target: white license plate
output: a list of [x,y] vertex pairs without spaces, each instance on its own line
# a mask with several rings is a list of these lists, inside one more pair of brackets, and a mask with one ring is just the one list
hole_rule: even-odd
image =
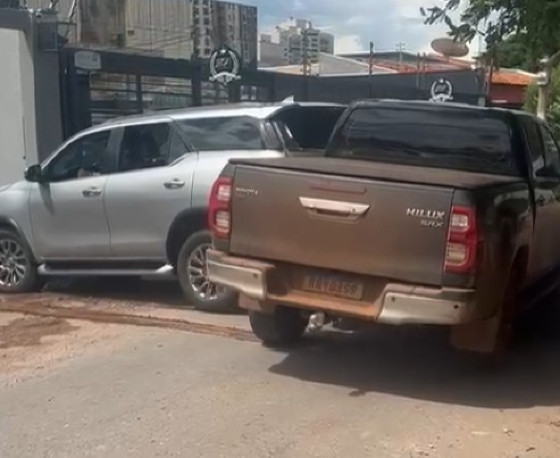
[[306,291],[356,300],[360,300],[363,298],[364,286],[361,282],[350,281],[335,277],[316,275],[307,275],[304,277],[303,288]]

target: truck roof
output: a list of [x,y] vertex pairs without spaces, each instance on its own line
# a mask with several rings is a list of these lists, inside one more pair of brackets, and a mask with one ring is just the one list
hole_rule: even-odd
[[519,110],[515,110],[496,107],[487,107],[450,102],[441,103],[437,103],[429,101],[419,100],[376,99],[371,99],[367,100],[359,100],[350,104],[350,108],[369,107],[408,108],[417,110],[434,111],[456,110],[471,111],[493,112],[495,113],[531,116],[531,113]]
[[178,120],[184,119],[246,116],[258,119],[267,119],[285,109],[291,107],[343,107],[343,105],[333,103],[311,102],[287,102],[265,103],[252,103],[239,103],[188,108],[172,110],[164,110],[151,113],[115,118],[110,120],[103,124],[103,127],[123,125],[173,119]]

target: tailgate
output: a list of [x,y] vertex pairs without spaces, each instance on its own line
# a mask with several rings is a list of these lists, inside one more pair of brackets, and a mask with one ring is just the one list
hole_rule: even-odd
[[377,276],[400,281],[433,285],[441,285],[449,217],[454,188],[378,181],[371,179],[357,179],[321,174],[243,165],[237,165],[235,171],[232,210],[232,231],[230,243],[230,253],[254,258],[280,261],[313,267]]

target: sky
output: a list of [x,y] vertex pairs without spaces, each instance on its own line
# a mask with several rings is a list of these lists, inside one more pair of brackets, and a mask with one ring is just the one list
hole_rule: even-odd
[[[333,33],[336,37],[336,53],[342,53],[369,49],[369,42],[373,40],[376,50],[381,51],[395,50],[398,42],[404,42],[406,51],[417,52],[429,52],[432,39],[446,36],[446,25],[425,25],[420,14],[420,7],[429,7],[437,4],[441,5],[442,0],[241,0],[241,3],[256,5],[259,9],[259,27],[263,33],[272,30],[274,26],[285,21],[291,16],[310,19],[314,27]],[[471,53],[478,51],[476,42],[471,48]]]

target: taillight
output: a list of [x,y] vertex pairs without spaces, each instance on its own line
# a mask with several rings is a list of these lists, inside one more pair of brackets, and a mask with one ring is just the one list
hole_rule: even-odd
[[217,238],[225,238],[229,237],[231,229],[231,210],[232,188],[232,179],[228,177],[219,177],[212,187],[210,196],[208,217],[209,227],[213,234]]
[[454,206],[452,209],[448,236],[446,248],[445,269],[447,273],[467,274],[472,273],[476,266],[478,235],[476,216],[474,209],[467,207]]

